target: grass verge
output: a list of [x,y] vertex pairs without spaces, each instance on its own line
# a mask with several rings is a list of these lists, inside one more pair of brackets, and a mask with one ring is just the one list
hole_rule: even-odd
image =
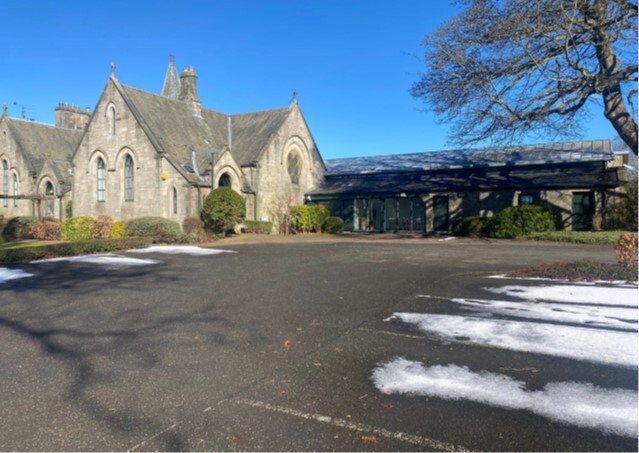
[[620,235],[624,233],[628,233],[628,231],[618,230],[613,231],[557,231],[538,233],[532,233],[524,237],[523,239],[530,240],[539,240],[576,243],[598,245],[614,245],[618,240]]
[[151,244],[151,238],[127,238],[120,239],[91,240],[50,244],[36,246],[17,248],[6,248],[0,249],[0,262],[5,263],[25,263],[41,259],[101,253],[146,247]]

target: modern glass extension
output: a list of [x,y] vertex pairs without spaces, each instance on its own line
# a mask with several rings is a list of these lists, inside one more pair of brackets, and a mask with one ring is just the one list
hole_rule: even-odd
[[338,199],[323,201],[316,203],[329,207],[331,215],[341,217],[344,222],[344,230],[358,232],[381,232],[385,231],[414,232],[423,232],[425,228],[425,206],[421,199],[416,197],[395,197],[393,198],[372,198]]

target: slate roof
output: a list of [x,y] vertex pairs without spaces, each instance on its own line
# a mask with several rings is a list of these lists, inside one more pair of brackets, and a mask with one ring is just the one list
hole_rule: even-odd
[[[130,107],[160,152],[164,152],[179,165],[192,167],[192,151],[222,150],[229,144],[228,127],[228,118],[231,117],[232,140],[231,153],[236,162],[241,166],[250,165],[261,157],[272,136],[278,131],[290,112],[289,107],[237,115],[228,115],[211,110],[202,108],[201,116],[193,115],[187,103],[116,83],[131,103]],[[211,158],[205,155],[198,158],[198,170],[206,169]]]
[[31,168],[30,169],[36,173],[40,172],[46,160],[59,161],[70,161],[73,153],[82,138],[83,131],[63,128],[31,121],[11,118],[6,117],[8,126],[11,131],[12,135],[18,146],[22,150],[23,154]]
[[351,175],[328,175],[322,186],[308,193],[314,199],[354,196],[396,196],[401,193],[417,195],[430,192],[447,191],[513,189],[591,189],[595,187],[613,187],[620,184],[620,176],[616,168],[605,169],[601,162],[586,162],[567,165],[544,165],[453,169],[412,172],[398,172]]
[[379,156],[326,160],[327,174],[356,174],[398,171],[426,171],[444,169],[492,167],[496,166],[511,166],[553,164],[572,162],[605,161],[614,159],[611,142],[607,140],[586,141],[507,147],[501,147],[477,149],[462,149],[458,150]]

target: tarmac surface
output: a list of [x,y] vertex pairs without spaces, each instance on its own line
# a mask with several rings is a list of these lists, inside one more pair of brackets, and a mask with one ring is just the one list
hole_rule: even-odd
[[[422,335],[412,326],[383,321],[396,311],[453,314],[459,310],[446,298],[487,296],[481,288],[515,282],[485,278],[532,264],[585,260],[616,262],[612,247],[533,242],[428,239],[372,236],[359,238],[326,238],[230,239],[211,246],[234,252],[208,256],[127,253],[129,257],[159,260],[156,264],[140,266],[107,266],[82,263],[48,262],[9,266],[34,275],[0,284],[0,450],[46,451],[318,451],[637,451],[637,439],[555,422],[524,410],[510,410],[473,402],[380,393],[370,378],[376,366],[396,356],[433,364],[456,363],[479,369],[504,373],[542,388],[547,381],[588,381],[603,387],[637,390],[637,370],[529,353],[439,341]],[[424,300],[419,293],[442,298]]]

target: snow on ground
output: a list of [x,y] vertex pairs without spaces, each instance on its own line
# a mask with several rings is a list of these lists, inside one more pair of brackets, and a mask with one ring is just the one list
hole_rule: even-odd
[[[564,283],[575,283],[570,280],[566,279],[557,279],[542,277],[510,277],[504,274],[494,275],[486,277],[492,279],[520,280],[535,281],[537,282],[542,281],[546,281]],[[636,282],[630,282],[623,280],[595,280],[593,281],[581,281],[577,283],[580,285],[592,285],[605,284],[618,286],[622,287],[637,288],[638,286]]]
[[157,264],[161,262],[161,261],[150,259],[140,259],[128,257],[120,255],[110,254],[98,254],[94,255],[85,255],[68,257],[64,257],[48,259],[33,261],[33,263],[69,262],[76,263],[82,263],[103,265],[114,268],[118,267],[133,266]]
[[34,275],[21,270],[15,269],[4,268],[0,268],[0,283],[5,283],[6,281],[23,278],[30,277]]
[[465,309],[478,314],[488,314],[511,316],[532,319],[579,324],[590,326],[637,330],[639,310],[635,308],[608,306],[544,303],[529,303],[471,299],[454,298],[450,300],[460,305]]
[[420,330],[446,341],[452,341],[569,358],[574,359],[628,367],[637,367],[638,356],[637,351],[637,333],[532,322],[445,315],[408,313],[395,313],[388,319],[397,319],[417,326]]
[[612,287],[568,285],[521,286],[513,285],[507,285],[509,286],[482,288],[496,294],[506,295],[522,299],[533,301],[541,300],[567,303],[617,305],[633,307],[637,308],[639,290],[635,287],[622,287],[618,286]]
[[208,255],[214,255],[224,253],[235,253],[235,252],[227,250],[204,248],[193,246],[152,246],[147,248],[127,250],[127,253],[155,253],[178,254],[186,254],[195,256]]
[[456,400],[467,400],[510,409],[521,409],[530,411],[553,420],[588,428],[593,428],[624,436],[636,437],[638,429],[637,400],[637,392],[623,389],[604,389],[588,383],[562,382],[549,383],[540,391],[527,391],[525,382],[515,380],[507,376],[483,371],[479,373],[473,372],[467,368],[455,365],[426,367],[420,363],[400,358],[396,358],[376,368],[373,373],[372,379],[377,388],[384,393],[398,393],[423,395]]

